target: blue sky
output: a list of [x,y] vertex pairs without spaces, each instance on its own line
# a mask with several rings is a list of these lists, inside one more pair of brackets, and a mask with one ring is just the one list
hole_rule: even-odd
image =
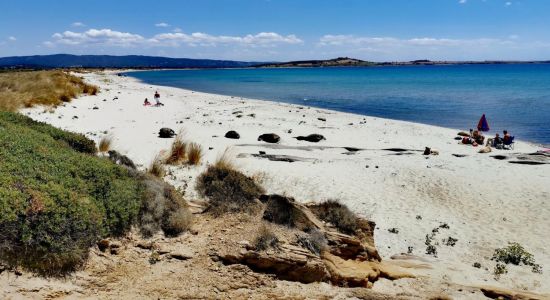
[[390,61],[420,59],[447,60],[550,60],[550,1],[546,0],[203,0],[157,1],[125,0],[68,0],[44,1],[43,0],[0,1],[0,56],[64,53],[83,54],[112,54],[116,55],[135,54],[181,57],[267,61],[277,60],[320,59],[347,56],[376,61]]

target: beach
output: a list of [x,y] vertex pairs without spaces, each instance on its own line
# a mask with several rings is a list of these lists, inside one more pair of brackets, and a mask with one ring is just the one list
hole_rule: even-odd
[[[129,157],[142,169],[146,169],[156,155],[169,149],[173,140],[158,138],[159,128],[168,127],[182,135],[184,140],[202,145],[205,155],[200,166],[169,166],[166,180],[185,193],[186,200],[201,200],[195,189],[197,175],[225,151],[229,151],[243,172],[258,179],[268,193],[284,194],[304,203],[335,199],[346,205],[359,215],[376,222],[375,243],[383,260],[390,260],[408,252],[408,260],[426,266],[414,270],[415,278],[392,281],[382,279],[374,284],[373,290],[389,294],[408,293],[415,295],[439,290],[451,293],[462,286],[475,287],[487,285],[546,294],[550,293],[550,254],[546,229],[550,227],[550,168],[549,164],[533,165],[509,163],[517,160],[516,155],[537,152],[541,147],[518,140],[513,150],[494,150],[490,153],[478,153],[480,147],[459,144],[454,138],[459,130],[332,111],[305,106],[202,93],[176,88],[144,84],[135,79],[108,71],[79,74],[87,82],[101,87],[96,96],[84,96],[51,110],[40,107],[24,109],[22,113],[60,128],[84,134],[97,142],[106,135],[113,137],[112,148]],[[490,260],[495,249],[506,247],[509,242],[517,242],[534,255],[536,262],[542,266],[542,274],[532,272],[529,266],[508,266],[508,272],[496,280],[493,272],[496,262]],[[145,97],[152,102],[155,91],[159,91],[164,107],[142,106]],[[272,144],[257,140],[264,133],[275,133],[281,137],[280,143]],[[294,137],[320,133],[326,138],[316,143],[300,141]],[[426,254],[426,236],[432,234],[437,254]],[[228,139],[223,136],[230,130],[238,131],[241,139]],[[422,155],[426,146],[439,154]],[[447,243],[450,237],[457,240],[453,246]],[[504,155],[506,159],[496,160],[493,155]],[[476,124],[464,124],[464,131]],[[269,160],[284,157],[287,161]],[[472,267],[479,262],[480,268]],[[267,155],[258,155],[262,150]]]

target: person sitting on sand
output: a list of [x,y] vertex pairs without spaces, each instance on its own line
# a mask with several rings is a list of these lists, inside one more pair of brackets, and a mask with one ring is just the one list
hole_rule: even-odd
[[154,98],[156,102],[155,106],[164,106],[164,104],[160,102],[160,95],[157,90],[156,92],[155,90]]
[[511,136],[506,129],[505,131],[504,129],[503,134],[503,143],[505,144],[510,143],[511,139]]
[[503,144],[503,140],[500,136],[497,132],[494,138],[488,138],[486,146],[494,147],[495,148],[499,149],[501,148]]
[[143,105],[146,106],[150,106],[151,104],[147,98],[145,98]]
[[479,145],[483,145],[483,144],[485,137],[479,132],[481,131],[475,130],[477,131],[473,131],[472,137],[475,143]]

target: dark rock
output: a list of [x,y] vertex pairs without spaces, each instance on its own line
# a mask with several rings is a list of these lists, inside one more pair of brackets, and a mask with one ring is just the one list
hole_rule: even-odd
[[322,140],[326,140],[324,136],[319,134],[311,134],[307,136],[302,136],[294,137],[298,140],[303,141],[314,142],[316,143]]
[[96,105],[95,107],[94,105],[93,110],[98,110],[99,109]]
[[105,239],[100,240],[97,244],[97,245],[100,251],[104,252],[109,246],[110,243],[109,240]]
[[161,128],[159,131],[159,135],[157,135],[161,138],[171,138],[175,136],[176,134],[173,129],[167,128]]
[[266,155],[266,152],[264,151],[259,151],[259,154],[262,155]]
[[453,156],[458,157],[460,158],[468,156],[465,154],[452,154]]
[[267,134],[263,134],[258,137],[258,141],[263,141],[269,143],[277,143],[280,141],[280,137],[277,134],[271,133]]
[[326,118],[324,118],[318,117],[320,118],[316,118],[321,121],[326,122]]
[[240,134],[238,132],[231,130],[232,131],[228,131],[225,135],[225,138],[234,139],[238,139],[240,138]]
[[423,153],[423,155],[430,155],[431,153],[431,148],[427,147],[425,147],[425,149]]

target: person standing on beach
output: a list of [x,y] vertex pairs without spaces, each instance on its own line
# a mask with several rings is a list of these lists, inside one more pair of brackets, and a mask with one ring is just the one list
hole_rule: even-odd
[[156,106],[163,106],[165,105],[160,102],[160,95],[157,90],[156,92],[155,90],[154,98],[156,102]]

